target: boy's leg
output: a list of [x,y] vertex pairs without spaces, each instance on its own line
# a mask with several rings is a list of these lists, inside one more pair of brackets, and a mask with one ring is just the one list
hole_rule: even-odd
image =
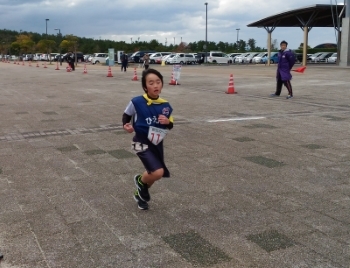
[[293,96],[292,86],[290,80],[286,80],[288,81],[284,81],[284,84],[288,91],[288,95],[291,96]]
[[149,174],[146,170],[141,177],[141,175],[136,175],[134,178],[135,184],[137,188],[138,193],[141,200],[148,202],[150,199],[150,197],[148,189],[152,186],[154,182],[162,178],[164,173],[164,169],[162,168],[150,173]]
[[275,94],[279,96],[280,96],[282,90],[283,82],[280,78],[280,76],[277,80],[276,87],[276,92]]
[[146,170],[143,174],[141,180],[143,183],[148,185],[148,188],[150,188],[153,184],[156,181],[162,178],[164,173],[164,169],[162,168],[150,173],[149,174]]

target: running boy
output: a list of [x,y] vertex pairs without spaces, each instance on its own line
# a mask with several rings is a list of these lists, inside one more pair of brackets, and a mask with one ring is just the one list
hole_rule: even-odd
[[[147,210],[150,199],[148,188],[150,188],[154,182],[164,177],[170,177],[170,174],[164,162],[163,141],[168,131],[173,128],[173,119],[171,115],[173,110],[169,103],[165,100],[159,97],[163,86],[163,76],[157,70],[151,69],[146,69],[142,75],[142,86],[145,93],[141,96],[135,97],[130,101],[125,110],[122,119],[123,123],[123,127],[127,132],[131,133],[135,131],[135,136],[133,137],[132,148],[143,164],[146,170],[142,175],[134,175],[134,181],[137,189],[134,194],[134,198],[138,204],[138,208],[142,210]],[[131,125],[131,119],[134,119]]]

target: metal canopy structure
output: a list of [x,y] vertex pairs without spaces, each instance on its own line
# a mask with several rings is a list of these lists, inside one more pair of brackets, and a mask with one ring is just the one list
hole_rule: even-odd
[[340,21],[340,28],[341,26],[341,22],[340,18],[345,17],[345,13],[343,9],[345,5],[335,5],[317,4],[310,6],[306,7],[288,11],[284,12],[271,16],[265,18],[247,25],[249,27],[306,27],[304,26],[313,27],[338,27],[337,22]]
[[268,47],[269,55],[270,57],[271,39],[271,35],[276,27],[300,27],[304,32],[303,65],[306,65],[306,60],[308,40],[308,32],[314,27],[333,27],[339,32],[342,25],[342,18],[345,17],[345,5],[335,5],[318,4],[306,7],[292,10],[284,12],[271,16],[265,18],[247,25],[249,27],[253,27],[264,28],[268,33]]

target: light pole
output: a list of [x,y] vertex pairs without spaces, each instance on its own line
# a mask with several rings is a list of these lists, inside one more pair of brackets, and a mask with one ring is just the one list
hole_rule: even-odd
[[239,50],[239,46],[238,48],[239,42],[238,44],[239,40],[239,34],[240,28],[238,28],[236,29],[237,33],[237,50]]
[[47,39],[47,23],[49,20],[50,19],[45,19],[46,21],[46,41]]
[[175,36],[174,38],[174,47],[175,45]]
[[181,45],[182,43],[182,36],[181,38]]
[[167,46],[167,38],[165,38],[165,46]]
[[206,23],[205,38],[205,50],[204,48],[205,52],[205,62],[207,62],[207,52],[206,54],[207,50],[207,9],[208,3],[206,3],[208,2],[204,3],[206,7]]
[[[61,53],[61,49],[59,44],[59,58],[56,59],[59,60],[60,60],[60,64],[62,67]],[[61,34],[60,29],[56,28],[54,30],[58,31],[58,32],[59,42],[61,38]]]
[[140,39],[140,38],[139,36],[138,39],[138,43]]
[[[47,36],[48,38],[47,33],[47,23],[49,20],[50,19],[45,19],[46,21],[46,41],[48,40]],[[48,57],[48,42],[46,42],[47,50],[47,59]]]
[[132,42],[132,38],[130,38],[131,40],[131,44]]
[[[20,62],[21,58],[21,49],[19,49],[19,54],[18,59]],[[22,29],[20,29],[20,36],[22,32]]]

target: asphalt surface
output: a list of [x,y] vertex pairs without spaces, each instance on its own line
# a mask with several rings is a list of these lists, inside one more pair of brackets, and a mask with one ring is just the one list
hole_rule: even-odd
[[[178,87],[168,85],[172,74],[171,66],[154,66],[164,74],[163,98],[167,99],[174,109],[174,128],[165,139],[165,157],[172,177],[160,180],[150,189],[151,198],[149,211],[140,211],[132,197],[134,189],[133,175],[143,171],[142,163],[130,151],[131,135],[122,130],[121,118],[125,107],[132,97],[143,94],[140,81],[141,69],[136,69],[139,81],[132,81],[134,70],[131,65],[126,73],[120,72],[120,67],[112,67],[113,77],[107,77],[108,70],[106,66],[87,65],[87,73],[83,74],[84,65],[79,65],[74,72],[66,72],[63,65],[58,71],[55,64],[40,67],[0,62],[0,174],[0,242],[1,268],[96,267],[239,267],[283,268],[287,267],[348,268],[350,261],[350,140],[350,69],[327,65],[307,67],[305,73],[293,73],[294,98],[286,100],[287,91],[284,87],[280,98],[269,98],[275,89],[275,66],[183,66]],[[235,94],[224,94],[228,88],[230,74],[233,74]]]

